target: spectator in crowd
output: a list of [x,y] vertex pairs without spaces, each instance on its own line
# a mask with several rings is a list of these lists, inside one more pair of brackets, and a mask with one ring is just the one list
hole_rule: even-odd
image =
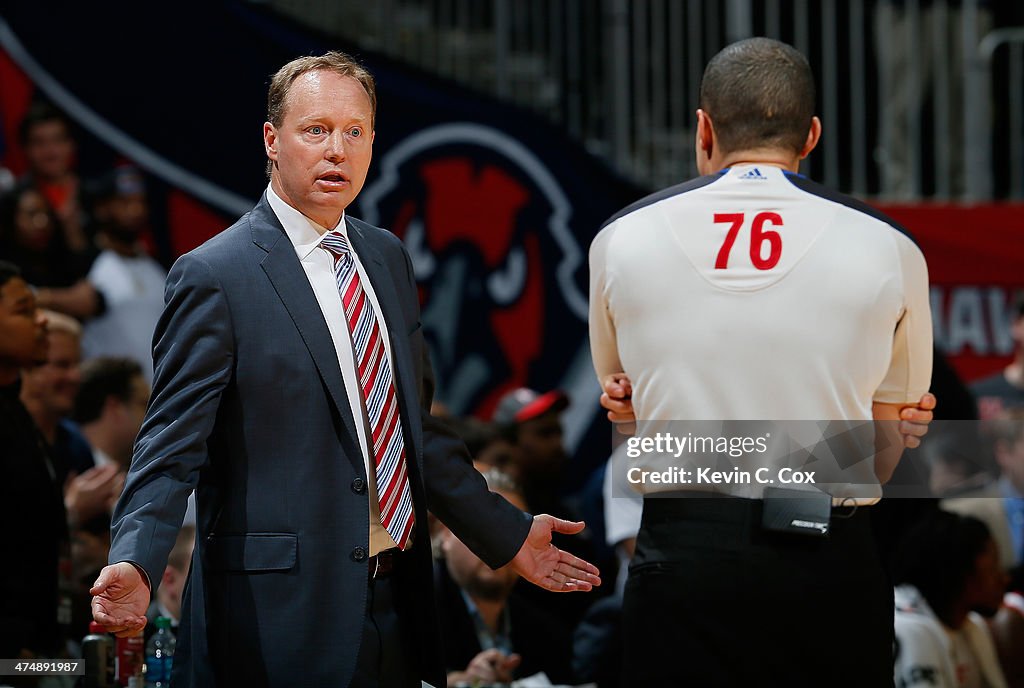
[[998,478],[973,491],[942,501],[943,508],[957,513],[974,516],[985,522],[999,547],[1004,568],[1008,570],[1024,562],[1024,410],[1005,411],[1002,418],[991,419],[983,423],[983,436],[998,469]]
[[170,619],[172,630],[176,633],[180,621],[183,592],[188,575],[195,542],[195,526],[185,525],[179,532],[169,556],[168,561],[155,596],[147,611],[147,625],[145,629],[146,640],[156,632],[156,619],[161,616]]
[[133,447],[141,426],[150,397],[150,386],[145,380],[141,366],[136,361],[126,358],[102,357],[88,361],[83,367],[81,385],[75,404],[74,415],[91,447],[97,466],[113,465],[126,472],[131,462]]
[[928,483],[931,494],[940,498],[950,498],[970,494],[985,487],[992,479],[996,469],[975,423],[956,423],[942,426],[930,435],[927,442],[923,442],[919,453],[923,458],[928,470]]
[[68,249],[56,216],[48,206],[42,193],[30,183],[22,182],[0,199],[0,258],[11,261],[21,268],[23,278],[36,289],[37,304],[41,307],[59,311],[83,320],[99,314],[105,309],[102,295],[85,277],[89,264],[87,258],[75,254]]
[[[507,565],[496,570],[491,569],[446,528],[442,546],[444,561],[435,579],[435,596],[441,615],[441,624],[448,680],[446,685],[507,683],[514,679],[543,672],[554,682],[570,682],[570,631],[559,618],[516,591],[519,576]],[[507,476],[494,470],[483,473],[490,488],[521,509],[527,509],[522,493]]]
[[70,420],[80,382],[80,325],[69,316],[47,311],[48,331],[48,349],[46,362],[22,371],[21,399],[41,433],[52,458],[58,483],[64,486],[64,499],[69,525],[73,528],[101,515],[109,515],[123,485],[124,475],[116,466],[96,467],[91,447],[76,424]]
[[[573,520],[584,521],[579,504],[565,495],[568,454],[563,442],[562,414],[569,405],[569,398],[560,390],[542,392],[523,387],[508,392],[499,399],[492,419],[514,447],[511,455],[515,460],[508,471],[515,478],[532,513],[562,513]],[[582,595],[550,597],[539,590],[524,589],[523,594],[574,626],[597,597],[607,594],[606,590],[593,591]],[[606,566],[593,542],[594,532],[588,520],[588,526],[582,531],[572,535],[555,534],[552,541],[557,546],[587,561],[596,561],[599,567]]]
[[568,406],[569,400],[563,392],[554,390],[542,394],[532,389],[518,388],[507,393],[498,401],[492,420],[503,428],[518,449],[518,464],[514,470],[521,485],[527,502],[533,509],[543,513],[565,513],[559,494],[560,483],[567,458],[567,453],[564,447],[561,414]]
[[1015,408],[1024,408],[1024,296],[1020,296],[1013,306],[1013,318],[1010,324],[1010,332],[1014,347],[1012,361],[1001,371],[991,376],[981,379],[970,387],[977,400],[981,419],[998,417],[1003,410]]
[[140,241],[140,236],[149,226],[149,213],[143,177],[134,167],[122,166],[115,169],[102,180],[95,191],[94,213],[97,230],[97,242],[103,249],[89,271],[88,280],[105,295],[106,311],[86,324],[83,345],[86,357],[104,356],[126,356],[140,363],[147,383],[153,380],[152,347],[153,333],[162,310],[166,272],[145,250]]
[[990,627],[995,643],[1001,666],[1009,688],[1024,688],[1024,567],[1018,566],[1013,570],[1007,592],[1004,594],[1002,605],[990,623]]
[[4,563],[0,571],[0,658],[54,657],[60,643],[57,609],[59,555],[67,537],[66,518],[61,490],[52,461],[30,415],[19,399],[21,370],[46,359],[45,316],[37,309],[33,293],[14,265],[0,261],[0,448],[0,541],[5,549]]
[[495,469],[508,475],[512,480],[518,480],[517,470],[519,463],[517,456],[519,449],[506,435],[498,424],[479,420],[473,417],[448,417],[445,421],[465,442],[468,450],[479,470]]
[[48,354],[45,362],[22,371],[21,399],[47,443],[55,462],[55,467],[62,483],[70,471],[81,473],[93,466],[91,451],[75,425],[69,420],[79,386],[81,357],[80,346],[81,326],[73,318],[48,310],[45,314],[47,321]]
[[64,115],[47,102],[37,102],[32,105],[20,125],[19,135],[29,168],[27,179],[45,198],[47,204],[57,216],[65,245],[73,254],[91,257],[95,252],[87,233],[88,220],[83,201],[83,186],[75,169],[77,162],[77,148],[70,123]]
[[110,516],[108,512],[104,512],[73,527],[70,534],[71,542],[72,586],[72,622],[70,638],[78,643],[88,632],[89,624],[92,620],[90,587],[100,571],[106,564],[110,543]]
[[982,615],[992,617],[999,607],[1008,579],[1000,565],[998,548],[986,526],[979,520],[938,510],[910,529],[896,553],[892,571],[895,588],[895,632],[896,636],[895,681],[900,687],[931,686],[942,688],[958,688],[965,686],[1006,687],[1006,682],[999,664],[992,637]]

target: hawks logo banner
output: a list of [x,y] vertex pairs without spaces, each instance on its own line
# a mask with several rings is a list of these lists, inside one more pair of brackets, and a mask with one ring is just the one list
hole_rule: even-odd
[[962,379],[969,382],[1001,370],[1012,360],[1015,345],[1011,331],[1015,315],[1015,303],[1024,296],[1024,236],[1021,229],[1024,207],[1018,204],[960,205],[923,204],[915,206],[883,206],[882,210],[906,227],[917,240],[928,263],[932,317],[936,348],[946,356]]
[[[432,353],[440,398],[454,410],[488,412],[502,393],[522,384],[573,386],[561,377],[586,344],[586,240],[575,235],[571,226],[573,204],[543,161],[519,141],[492,126],[462,121],[425,128],[401,140],[378,159],[378,178],[364,188],[359,203],[362,218],[390,229],[403,239],[411,255],[423,303],[423,323]],[[529,379],[540,368],[551,372],[546,383]]]

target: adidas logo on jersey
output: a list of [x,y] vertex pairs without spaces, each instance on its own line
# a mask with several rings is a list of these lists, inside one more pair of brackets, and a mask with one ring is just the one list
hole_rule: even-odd
[[741,179],[753,179],[764,180],[768,178],[761,174],[758,168],[755,167],[750,170],[739,177]]

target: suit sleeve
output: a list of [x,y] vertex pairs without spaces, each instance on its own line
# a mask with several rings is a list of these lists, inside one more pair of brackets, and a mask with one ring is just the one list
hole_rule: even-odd
[[[429,509],[484,562],[496,569],[508,563],[520,549],[532,525],[532,517],[512,505],[501,496],[489,490],[484,479],[473,466],[469,452],[461,438],[442,421],[432,416],[429,411],[433,397],[434,378],[427,348],[424,344],[421,348],[423,378],[420,382],[421,419],[423,430],[423,476]],[[413,270],[408,254],[403,247],[409,291],[415,300],[416,288]]]
[[903,311],[894,331],[890,367],[873,398],[875,402],[897,404],[916,404],[930,386],[932,370],[933,340],[927,267],[921,250],[903,235],[896,237],[904,298]]
[[221,396],[233,373],[234,349],[230,311],[222,289],[210,266],[192,254],[182,256],[170,270],[165,290],[165,306],[154,335],[155,376],[151,402],[137,440],[127,480],[113,516],[109,562],[130,561],[142,567],[154,583],[159,582],[186,510],[188,498],[198,483],[199,471],[208,462],[207,441],[213,429]]

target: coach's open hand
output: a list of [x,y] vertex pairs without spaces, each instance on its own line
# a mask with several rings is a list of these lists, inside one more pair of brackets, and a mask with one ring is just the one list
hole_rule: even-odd
[[570,522],[545,514],[534,516],[532,527],[524,543],[510,564],[519,575],[541,587],[554,592],[588,591],[601,584],[598,570],[594,565],[557,548],[551,542],[553,532],[572,534],[582,531],[585,526],[584,522]]
[[90,591],[93,597],[91,606],[94,620],[104,626],[109,633],[113,633],[118,637],[130,637],[141,633],[146,623],[146,613],[150,599],[150,590],[139,571],[131,563],[121,562],[104,567]]

